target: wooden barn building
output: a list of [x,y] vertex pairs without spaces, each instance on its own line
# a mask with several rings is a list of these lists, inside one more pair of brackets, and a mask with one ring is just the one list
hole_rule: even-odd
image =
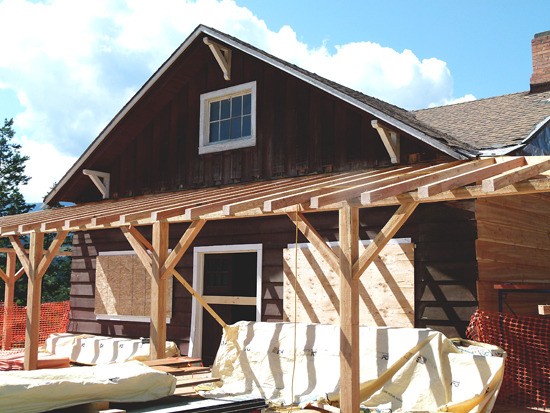
[[[548,52],[535,52],[540,44],[550,45],[550,32],[538,34],[533,41],[534,70],[530,91],[419,111],[404,110],[311,73],[212,28],[199,26],[110,122],[44,200],[48,205],[71,201],[74,206],[0,218],[0,236],[9,237],[29,276],[29,313],[40,298],[40,280],[50,255],[41,253],[44,233],[57,233],[50,256],[69,231],[73,233],[70,332],[115,336],[151,338],[154,357],[163,355],[165,339],[175,341],[182,351],[212,361],[222,332],[218,324],[246,320],[278,321],[292,319],[317,323],[342,323],[342,336],[342,379],[355,385],[342,388],[355,396],[357,379],[354,370],[357,325],[431,327],[452,336],[462,336],[475,309],[497,310],[499,302],[495,284],[531,283],[532,290],[548,288],[550,264],[550,157],[550,80]],[[535,314],[546,294],[530,292],[528,301],[522,293],[508,294],[504,303],[520,314]],[[17,236],[31,235],[31,252],[26,255]]]

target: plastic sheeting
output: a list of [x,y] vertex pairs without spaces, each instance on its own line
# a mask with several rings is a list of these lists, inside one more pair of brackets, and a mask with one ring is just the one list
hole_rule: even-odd
[[[61,334],[53,334],[46,340],[44,348],[48,352],[57,356],[63,357],[67,357],[74,363],[90,365],[115,363],[119,363],[131,360],[138,360],[143,361],[149,359],[150,349],[149,340],[122,338],[118,338],[90,335],[84,334],[78,335],[67,333]],[[166,342],[166,357],[176,356],[181,355],[177,346],[174,342]]]
[[[429,329],[360,327],[360,380],[362,405],[367,408],[396,412],[424,412],[451,411],[458,413],[490,412],[502,380],[504,368],[504,358],[490,355],[503,353],[496,347],[478,352],[472,345],[463,352],[441,333]],[[291,387],[294,358],[294,323],[266,323],[240,322],[226,328],[212,371],[214,376],[222,377],[222,387],[203,393],[207,397],[250,395],[265,398],[275,405],[327,400],[331,402],[337,401],[339,393],[339,326],[330,325],[296,324],[296,363],[293,392]]]
[[153,400],[171,395],[174,391],[176,386],[176,377],[153,369],[137,361],[132,361],[126,363],[89,367],[73,367],[60,369],[27,371],[13,371],[0,373],[0,412],[5,413],[35,413],[97,401],[128,402],[140,402]]

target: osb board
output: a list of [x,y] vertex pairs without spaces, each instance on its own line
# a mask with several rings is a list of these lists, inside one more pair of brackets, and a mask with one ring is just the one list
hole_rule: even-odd
[[[414,327],[414,245],[410,243],[390,244],[383,249],[380,255],[360,278],[360,323],[364,325],[379,326]],[[296,296],[296,318],[297,322],[339,324],[339,294],[340,284],[338,276],[329,266],[313,246],[298,248],[297,271],[295,265],[295,248],[284,249],[284,288],[283,303],[285,320],[294,320],[295,282],[297,273],[298,285]],[[335,252],[339,255],[339,250],[335,247]]]
[[[150,316],[151,294],[151,279],[137,255],[130,254],[128,255],[99,255],[96,259],[95,308],[95,314],[110,315],[145,316]],[[167,317],[171,317],[172,309],[172,278],[167,279]]]

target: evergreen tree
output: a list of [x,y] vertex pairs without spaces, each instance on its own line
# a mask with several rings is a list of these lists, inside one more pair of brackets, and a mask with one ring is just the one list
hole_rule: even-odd
[[27,212],[32,209],[32,205],[26,203],[19,189],[20,185],[28,183],[30,177],[25,174],[25,163],[29,158],[20,154],[21,145],[11,142],[15,134],[13,127],[13,119],[9,120],[5,119],[4,124],[0,129],[0,216],[13,215]]

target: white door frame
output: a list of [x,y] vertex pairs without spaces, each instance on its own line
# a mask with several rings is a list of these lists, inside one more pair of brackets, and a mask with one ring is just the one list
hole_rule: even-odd
[[[204,266],[204,254],[211,254],[242,253],[251,252],[256,252],[257,256],[257,266],[256,270],[257,278],[257,285],[255,301],[256,309],[256,321],[261,321],[262,278],[262,258],[263,244],[237,244],[233,245],[227,245],[205,246],[195,247],[193,253],[193,289],[202,296],[203,292]],[[193,296],[192,301],[192,310],[190,336],[188,355],[194,357],[202,357],[202,332],[203,308]],[[218,301],[215,296],[202,297],[209,303],[214,304]]]

